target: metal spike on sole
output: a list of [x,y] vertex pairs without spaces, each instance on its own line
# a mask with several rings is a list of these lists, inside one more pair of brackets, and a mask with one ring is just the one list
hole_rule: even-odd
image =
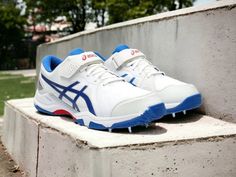
[[111,134],[112,130],[112,129],[110,128],[108,129]]
[[175,117],[175,113],[172,113],[172,117],[174,118]]
[[129,134],[130,133],[132,133],[132,131],[131,127],[128,127]]
[[183,114],[186,115],[186,110],[185,111],[184,109]]

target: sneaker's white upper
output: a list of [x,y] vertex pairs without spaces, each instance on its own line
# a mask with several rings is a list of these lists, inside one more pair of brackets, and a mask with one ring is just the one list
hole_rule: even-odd
[[[158,97],[158,95],[133,86],[123,80],[105,67],[102,60],[93,52],[80,52],[67,57],[64,61],[57,65],[56,65],[51,72],[43,63],[41,66],[41,70],[39,78],[40,85],[43,89],[39,90],[43,93],[49,93],[60,99],[68,105],[81,112],[85,112],[88,111],[100,117],[105,117],[122,116],[141,113],[149,107],[153,105],[161,103],[161,101]],[[73,100],[77,101],[73,104]],[[78,99],[75,99],[77,95]]]
[[162,72],[155,66],[147,60],[145,55],[140,51],[136,49],[132,49],[127,46],[119,46],[113,53],[105,62],[105,65],[111,70],[121,76],[127,81],[136,86],[143,89],[157,92],[162,101],[164,102],[167,108],[171,108],[176,106],[183,101],[188,97],[199,93],[196,88],[192,84],[188,84],[172,78],[167,76]]

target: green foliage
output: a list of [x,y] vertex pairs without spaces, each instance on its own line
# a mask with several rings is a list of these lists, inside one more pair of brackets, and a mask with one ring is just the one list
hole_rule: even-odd
[[89,6],[88,5],[88,0],[49,0],[51,1],[45,0],[25,0],[27,8],[27,14],[31,16],[33,20],[31,21],[36,24],[41,23],[45,23],[49,24],[49,26],[55,21],[58,16],[66,16],[68,21],[71,22],[72,26],[72,30],[71,32],[73,33],[84,30],[89,15],[88,10]]
[[65,6],[65,9],[64,14],[72,24],[73,28],[73,33],[77,32],[78,31],[83,31],[85,27],[86,23],[88,20],[89,15],[88,8],[89,10],[88,1],[86,0],[66,0],[68,1],[64,2]]
[[[22,43],[22,39],[24,36],[24,25],[26,21],[24,17],[20,15],[20,9],[16,9],[16,5],[17,4],[12,1],[6,2],[8,3],[2,3],[0,0],[0,68],[4,67],[3,64],[4,63],[4,65],[14,65],[14,60],[16,59],[17,55],[17,49]],[[3,61],[4,58],[4,62]]]
[[141,17],[152,15],[160,12],[179,9],[186,7],[192,6],[194,0],[108,0],[107,2],[108,14],[109,18],[108,23],[110,24],[124,21]]
[[[164,11],[180,9],[180,8],[192,6],[194,0],[65,0],[67,1],[61,0],[26,0],[27,10],[34,18],[36,23],[40,23],[42,22],[50,24],[59,16],[66,16],[68,21],[72,23],[72,33],[84,30],[86,23],[91,21],[96,23],[98,28],[107,24],[111,24],[137,18],[155,14]],[[107,18],[107,23],[105,22]]]
[[92,13],[93,17],[92,15],[92,19],[91,21],[95,22],[97,25],[97,27],[100,27],[105,25],[105,15],[107,8],[107,0],[91,0],[91,5]]

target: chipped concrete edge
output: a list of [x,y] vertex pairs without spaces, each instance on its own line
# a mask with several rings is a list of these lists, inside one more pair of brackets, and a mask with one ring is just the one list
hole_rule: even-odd
[[[40,130],[41,128],[46,129],[48,129],[58,133],[63,136],[66,136],[74,142],[77,147],[97,150],[104,149],[124,149],[137,150],[154,149],[161,148],[167,146],[172,146],[186,144],[191,144],[201,142],[215,142],[222,141],[227,138],[234,138],[236,141],[236,134],[222,135],[205,137],[203,138],[192,139],[188,139],[172,141],[166,141],[156,142],[144,143],[140,144],[140,143],[135,144],[123,145],[105,146],[107,147],[101,146],[95,146],[86,141],[82,140],[79,139],[74,137],[68,133],[64,132],[61,131],[56,128],[49,126],[45,123],[41,121],[29,116],[19,109],[18,109],[9,102],[10,100],[6,102],[5,101],[5,106],[7,106],[11,108],[15,111],[19,113],[25,118],[29,120],[33,121],[37,124],[38,128],[38,135],[39,137],[40,136]],[[39,141],[38,141],[38,149],[39,147]]]
[[138,150],[142,150],[153,149],[153,150],[164,147],[169,146],[174,146],[188,144],[192,144],[202,142],[219,142],[229,138],[233,138],[235,141],[236,143],[236,134],[230,134],[232,135],[227,135],[211,136],[202,138],[192,139],[188,139],[172,141],[166,141],[155,143],[138,144],[132,145],[125,145],[121,147],[109,147],[104,149],[111,149],[116,148],[123,149]]
[[40,130],[41,128],[48,129],[52,130],[59,133],[64,136],[68,136],[71,139],[77,144],[75,145],[79,144],[80,146],[82,145],[84,147],[89,148],[94,146],[92,145],[91,145],[87,142],[82,140],[76,139],[69,134],[67,133],[62,132],[59,130],[53,127],[49,126],[45,123],[41,121],[29,116],[30,115],[25,114],[24,111],[21,110],[17,108],[9,102],[13,100],[9,100],[5,102],[5,106],[7,106],[14,110],[16,112],[20,113],[22,117],[25,117],[23,118],[33,121],[36,125],[37,123],[38,129],[38,135],[40,134]]
[[77,37],[88,35],[102,31],[107,31],[119,28],[128,27],[128,26],[137,25],[150,22],[156,22],[164,20],[168,20],[176,17],[185,16],[193,14],[205,12],[214,10],[219,9],[224,9],[226,8],[230,10],[235,8],[236,6],[236,0],[227,0],[225,1],[219,1],[205,5],[203,5],[192,7],[187,8],[173,11],[165,12],[158,14],[140,18],[110,25],[103,27],[85,31],[80,32],[61,38],[52,42],[40,44],[37,48],[40,48],[44,46],[52,45],[58,43],[65,42]]

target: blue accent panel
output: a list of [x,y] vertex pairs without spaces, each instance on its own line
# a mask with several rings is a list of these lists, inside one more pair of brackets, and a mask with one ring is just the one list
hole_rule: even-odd
[[159,103],[161,104],[154,105],[149,107],[149,112],[148,112],[150,116],[149,117],[150,120],[153,121],[159,120],[162,116],[166,114],[166,109],[164,103]]
[[130,83],[134,86],[137,86],[133,83],[135,79],[135,78],[134,76],[129,82]]
[[[76,85],[80,83],[77,81],[73,83],[67,87],[65,87],[63,91],[60,93],[59,98],[59,99],[63,99],[61,98],[66,97],[68,99],[67,97],[70,97],[66,95],[67,90],[68,91]],[[73,101],[71,98],[70,102],[72,102],[73,106],[73,108],[77,110],[78,111],[80,111],[76,103],[76,102],[78,98],[74,98]]]
[[94,53],[104,61],[108,60],[106,59],[108,58],[106,58],[99,53],[100,52],[94,51]]
[[124,74],[122,75],[121,76],[121,77],[125,77],[129,74]]
[[62,62],[62,60],[54,56],[50,55],[49,56],[45,56],[42,60],[42,64],[46,70],[46,71],[51,72]]
[[59,98],[60,99],[62,99],[63,96],[65,96],[65,94],[68,90],[72,88],[80,82],[77,81],[73,83],[67,87],[60,93]]
[[79,109],[76,103],[76,102],[80,96],[81,96],[83,92],[87,87],[88,86],[84,86],[76,96],[73,101],[72,104],[73,102],[73,108],[79,111]]
[[117,52],[117,53],[125,49],[129,49],[129,47],[128,46],[124,44],[119,44],[121,45],[118,45],[112,53],[113,54]]
[[163,103],[159,103],[161,104],[154,105],[148,108],[144,113],[137,117],[134,117],[133,119],[113,124],[111,127],[106,127],[103,125],[98,123],[92,122],[91,123],[90,121],[89,128],[93,129],[102,130],[110,128],[113,129],[125,128],[132,127],[140,125],[144,125],[149,123],[155,120],[157,120],[161,118],[161,117],[165,115],[166,111],[165,107]]
[[177,106],[173,108],[169,109],[167,109],[167,114],[176,113],[181,112],[185,110],[190,110],[196,108],[198,108],[201,104],[202,101],[201,94],[198,94],[191,96],[187,98],[181,103]]
[[53,113],[46,110],[42,108],[35,104],[34,103],[35,108],[40,112],[46,114],[53,115]]
[[94,122],[90,122],[89,124],[89,128],[92,129],[100,130],[109,129],[101,124],[96,123]]
[[[134,77],[128,82],[134,86],[137,86],[133,83],[136,78]],[[125,77],[129,75],[128,74],[125,74],[121,75],[121,77]]]
[[[72,89],[69,89],[67,90],[76,94],[78,94],[84,99],[89,110],[92,114],[96,115],[93,107],[91,102],[89,98],[86,94],[82,92],[71,88]],[[72,104],[75,105],[73,103],[77,101],[75,98],[73,102],[72,100]]]
[[69,52],[69,56],[76,55],[83,53],[84,53],[84,50],[80,48],[75,48],[77,49],[74,49]]
[[[66,87],[63,86],[51,81],[52,80],[47,79],[44,75],[41,74],[42,77],[45,81],[46,82],[55,90],[60,94],[61,94],[61,91],[57,88],[61,88],[63,91]],[[67,95],[66,94],[63,96],[71,102],[73,102],[73,99],[72,99]]]
[[85,125],[83,119],[78,119],[74,121],[76,122],[75,123],[80,125],[83,126]]
[[84,99],[89,110],[92,114],[96,115],[93,107],[91,102],[89,98],[86,94],[82,92],[81,95],[82,98]]
[[[59,98],[62,99],[62,97],[64,97],[71,102],[74,108],[76,108],[77,111],[79,111],[79,109],[76,103],[78,98],[81,96],[84,99],[89,110],[92,114],[96,115],[90,99],[89,98],[83,91],[88,87],[86,86],[84,87],[80,90],[76,90],[71,87],[75,86],[76,84],[80,84],[79,83],[77,80],[76,82],[72,84],[67,87],[60,85],[48,79],[43,75],[41,73],[42,79],[43,79],[55,90],[60,94]],[[73,99],[66,95],[66,91],[67,92],[69,91],[76,94],[75,98]],[[61,91],[57,88],[60,88],[64,91]]]

